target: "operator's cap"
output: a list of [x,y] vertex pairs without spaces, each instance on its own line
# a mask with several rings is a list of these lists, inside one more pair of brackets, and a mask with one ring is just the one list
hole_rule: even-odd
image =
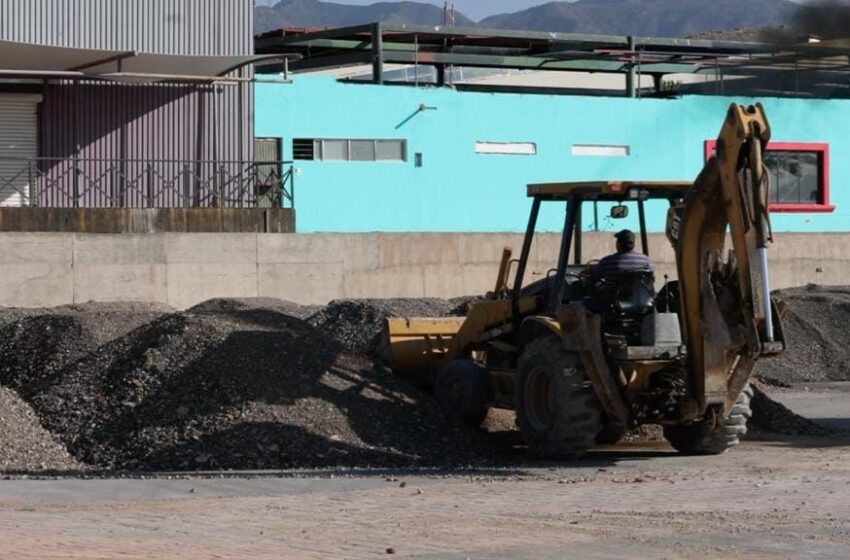
[[636,240],[636,236],[630,229],[625,229],[615,234],[615,238],[621,241],[634,244]]

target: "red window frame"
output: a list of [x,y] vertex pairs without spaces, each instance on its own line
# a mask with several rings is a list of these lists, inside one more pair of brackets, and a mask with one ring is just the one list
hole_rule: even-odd
[[[835,211],[835,206],[830,203],[830,148],[828,143],[802,143],[780,142],[769,142],[768,151],[817,152],[819,156],[821,183],[820,187],[821,201],[815,204],[797,203],[770,204],[770,212],[807,213],[826,213]],[[717,141],[712,139],[705,142],[705,155],[706,161],[714,155]]]

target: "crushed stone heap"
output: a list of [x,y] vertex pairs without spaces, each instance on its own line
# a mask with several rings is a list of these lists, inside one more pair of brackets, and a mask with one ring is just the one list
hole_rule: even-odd
[[[373,357],[385,317],[463,315],[472,298],[437,299],[339,300],[324,306],[302,306],[278,299],[213,299],[181,312],[157,304],[90,304],[31,310],[0,309],[0,471],[74,470],[83,468],[149,471],[342,467],[372,468],[489,466],[519,461],[483,431],[450,421],[432,397],[414,388],[379,365]],[[844,328],[850,318],[850,288],[810,287],[780,292],[792,305],[787,324],[790,346],[784,356],[758,364],[761,378],[781,384],[850,378],[850,332]],[[754,416],[750,427],[761,433],[824,435],[820,427],[794,414],[759,391],[753,402]]]

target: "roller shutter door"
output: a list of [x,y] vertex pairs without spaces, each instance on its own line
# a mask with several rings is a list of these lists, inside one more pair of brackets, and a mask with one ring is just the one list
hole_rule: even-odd
[[29,183],[31,174],[26,161],[38,157],[38,131],[37,107],[41,99],[41,95],[0,93],[0,206],[18,206],[29,205],[30,187]]

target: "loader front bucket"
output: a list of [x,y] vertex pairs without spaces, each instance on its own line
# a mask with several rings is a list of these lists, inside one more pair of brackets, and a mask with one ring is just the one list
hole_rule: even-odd
[[465,317],[450,317],[446,318],[391,318],[387,319],[378,351],[379,358],[397,374],[403,377],[416,386],[426,388],[433,384],[441,360],[445,355],[453,338],[458,332],[465,321]]

